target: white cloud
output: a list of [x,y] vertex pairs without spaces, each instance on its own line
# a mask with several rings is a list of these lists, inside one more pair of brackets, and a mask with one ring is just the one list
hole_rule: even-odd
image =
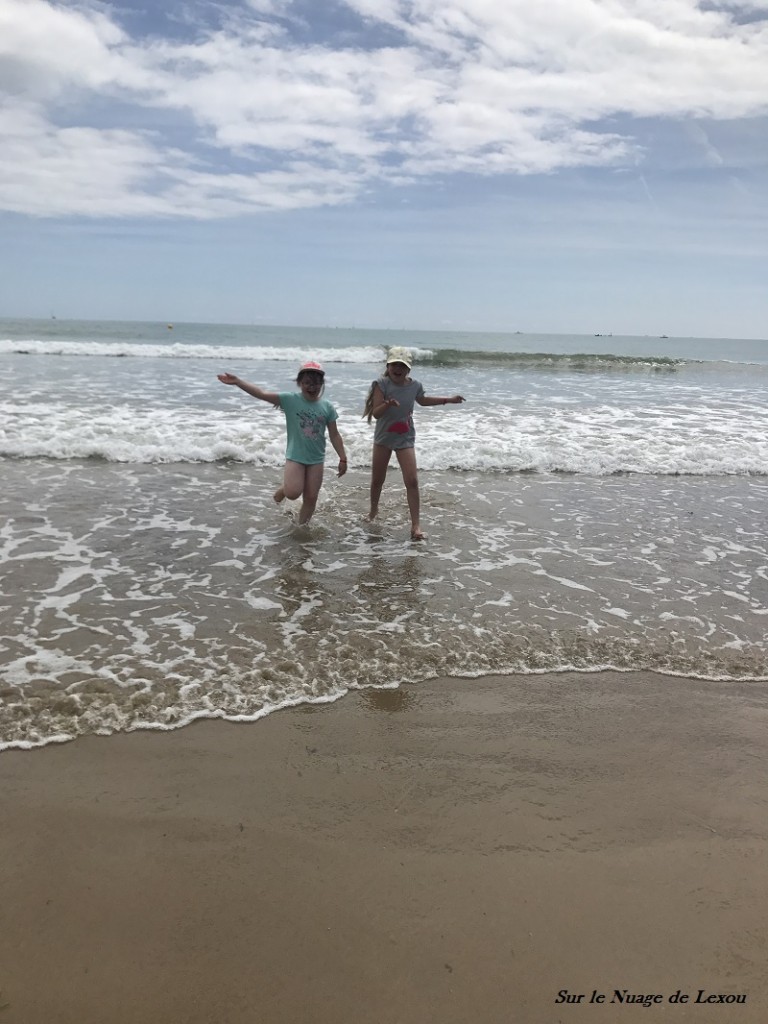
[[150,187],[155,175],[164,173],[171,159],[170,154],[160,155],[150,141],[138,134],[120,130],[96,130],[85,127],[58,128],[51,125],[33,107],[11,111],[0,108],[0,136],[4,139],[0,185],[0,206],[5,209],[36,215],[77,215],[94,216],[162,214],[165,204],[152,194]]
[[122,30],[98,11],[81,11],[56,6],[43,0],[0,0],[0,88],[3,92],[48,100],[61,98],[68,89],[96,90],[117,80],[124,74],[130,82],[134,78],[131,65],[122,58],[120,49],[128,41]]
[[768,29],[757,16],[767,5],[761,0],[702,5],[692,0],[504,0],[348,0],[347,6],[371,25],[393,29],[403,45],[368,48],[291,41],[284,26],[267,19],[287,13],[291,5],[277,0],[248,0],[253,13],[215,31],[198,25],[193,42],[164,39],[133,40],[100,9],[35,0],[0,0],[0,117],[5,142],[0,158],[0,207],[28,214],[225,216],[246,211],[349,202],[375,182],[399,183],[460,172],[482,175],[548,173],[565,167],[631,165],[643,159],[634,139],[595,127],[613,116],[736,119],[763,114],[768,108]]

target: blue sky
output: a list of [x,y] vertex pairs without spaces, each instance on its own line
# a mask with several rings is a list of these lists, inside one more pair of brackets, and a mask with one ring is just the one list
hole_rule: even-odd
[[316,0],[60,2],[0,0],[0,316],[38,316],[544,332],[768,338],[768,0]]

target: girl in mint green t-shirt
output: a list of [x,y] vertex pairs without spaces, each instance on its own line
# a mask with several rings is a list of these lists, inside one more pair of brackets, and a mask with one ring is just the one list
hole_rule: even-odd
[[344,444],[337,425],[337,414],[333,405],[322,397],[324,386],[324,370],[318,362],[307,362],[299,369],[296,381],[300,392],[272,393],[228,373],[219,374],[218,379],[224,384],[237,386],[248,394],[282,409],[286,418],[287,442],[283,483],[274,494],[275,501],[303,499],[298,519],[299,524],[306,524],[314,513],[323,478],[326,431],[339,458],[338,475],[343,476],[347,468]]

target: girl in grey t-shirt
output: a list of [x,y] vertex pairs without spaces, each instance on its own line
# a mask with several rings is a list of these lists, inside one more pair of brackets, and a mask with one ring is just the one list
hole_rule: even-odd
[[403,477],[411,521],[411,540],[424,540],[420,525],[420,501],[415,450],[415,431],[413,421],[413,405],[430,406],[462,403],[464,399],[460,394],[449,397],[432,397],[425,395],[422,384],[408,376],[412,363],[412,355],[407,349],[398,346],[390,349],[384,375],[372,383],[363,415],[370,421],[376,419],[373,447],[369,521],[373,521],[377,516],[380,497],[392,451],[396,453]]

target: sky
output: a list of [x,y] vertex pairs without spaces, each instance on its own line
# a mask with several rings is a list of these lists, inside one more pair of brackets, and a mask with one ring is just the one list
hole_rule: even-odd
[[164,0],[79,1],[0,0],[0,317],[88,318],[450,330],[768,338],[768,0]]

